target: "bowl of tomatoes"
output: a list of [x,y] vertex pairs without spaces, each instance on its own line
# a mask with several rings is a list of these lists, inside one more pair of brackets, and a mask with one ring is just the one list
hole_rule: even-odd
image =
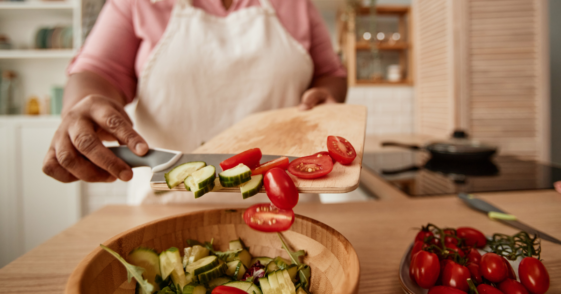
[[478,230],[470,227],[448,228],[440,228],[432,224],[427,224],[417,233],[413,242],[403,257],[400,264],[399,277],[403,290],[409,294],[465,294],[469,293],[490,294],[502,294],[521,293],[542,294],[547,292],[550,284],[549,273],[540,259],[541,248],[539,238],[524,232],[520,232],[512,236],[497,233],[492,236],[486,236]]

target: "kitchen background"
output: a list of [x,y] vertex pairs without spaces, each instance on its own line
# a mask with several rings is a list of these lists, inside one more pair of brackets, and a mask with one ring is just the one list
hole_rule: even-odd
[[[367,135],[418,134],[446,138],[455,127],[461,127],[481,138],[500,145],[505,153],[561,164],[561,90],[561,57],[561,35],[553,29],[561,27],[561,0],[501,0],[493,1],[475,0],[456,1],[450,0],[378,0],[376,11],[367,7],[354,10],[344,7],[353,1],[337,0],[314,0],[330,31],[334,45],[349,69],[349,90],[347,103],[368,106]],[[43,158],[58,124],[66,67],[92,26],[104,0],[60,1],[0,1],[0,69],[2,73],[0,101],[15,97],[11,108],[0,102],[0,268],[90,213],[107,204],[126,203],[127,184],[122,182],[107,184],[74,183],[60,184],[42,174],[41,167]],[[543,14],[549,15],[549,31],[546,23],[540,23]],[[364,194],[356,193],[349,199],[364,200]],[[490,60],[487,55],[498,51],[497,60]],[[10,112],[27,113],[27,115],[5,115]],[[368,6],[371,1],[361,0],[361,5]],[[508,74],[513,71],[523,73],[518,76]]]

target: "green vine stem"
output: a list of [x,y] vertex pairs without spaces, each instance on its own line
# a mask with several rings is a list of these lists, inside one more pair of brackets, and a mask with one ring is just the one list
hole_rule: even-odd
[[540,240],[537,235],[532,236],[526,232],[522,231],[512,236],[504,234],[494,234],[490,241],[488,244],[492,251],[510,260],[515,260],[519,257],[530,257],[535,256],[540,260],[541,252],[541,245]]

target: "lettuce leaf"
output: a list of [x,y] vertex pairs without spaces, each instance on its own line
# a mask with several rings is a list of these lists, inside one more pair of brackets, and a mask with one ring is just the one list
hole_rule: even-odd
[[141,294],[151,294],[154,290],[154,286],[152,285],[146,280],[142,277],[142,273],[146,270],[144,268],[136,266],[130,264],[123,258],[117,253],[104,245],[100,244],[100,247],[115,257],[119,261],[122,263],[127,271],[127,279],[129,283],[132,277],[134,277],[141,288]]

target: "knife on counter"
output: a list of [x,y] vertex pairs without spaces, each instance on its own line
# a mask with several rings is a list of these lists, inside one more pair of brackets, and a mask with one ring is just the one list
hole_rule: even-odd
[[[459,192],[458,197],[469,206],[474,209],[487,214],[492,213],[498,213],[508,215],[508,213],[481,199],[475,198],[472,194],[460,193]],[[538,235],[541,239],[549,241],[561,245],[561,241],[543,232],[533,228],[515,219],[505,219],[493,218],[496,220],[510,226],[534,235]]]

